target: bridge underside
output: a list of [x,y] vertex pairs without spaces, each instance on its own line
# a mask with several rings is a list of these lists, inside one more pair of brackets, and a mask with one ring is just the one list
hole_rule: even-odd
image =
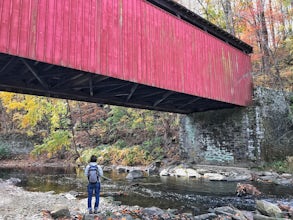
[[214,109],[231,108],[236,105],[217,101],[158,88],[121,80],[110,77],[69,68],[36,61],[0,53],[0,90],[35,95],[74,100],[91,102],[101,104],[106,104],[153,110],[163,111],[187,114],[188,113],[205,111]]

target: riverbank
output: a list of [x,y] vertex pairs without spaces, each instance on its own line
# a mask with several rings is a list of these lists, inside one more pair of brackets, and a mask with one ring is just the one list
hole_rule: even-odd
[[218,207],[210,209],[208,213],[196,216],[192,213],[180,213],[180,209],[164,210],[156,207],[144,208],[136,206],[128,206],[122,205],[111,197],[101,197],[100,202],[99,213],[95,214],[88,214],[86,206],[88,199],[78,199],[74,196],[74,192],[63,193],[59,194],[54,194],[54,192],[29,192],[14,185],[19,181],[16,179],[10,179],[5,181],[0,179],[0,192],[1,196],[0,205],[0,220],[13,220],[17,219],[26,220],[51,220],[55,219],[62,220],[137,220],[141,219],[150,220],[170,220],[174,219],[187,220],[199,220],[212,219],[216,220],[223,219],[235,219],[242,220],[265,219],[269,220],[280,219],[292,219],[293,215],[293,204],[283,204],[275,205],[262,200],[256,200],[256,210],[252,211],[238,210],[232,206]]
[[9,159],[1,160],[1,167],[4,168],[19,168],[38,167],[75,167],[76,165],[69,160],[49,159],[42,159],[38,158],[38,159],[30,157],[29,155],[19,155],[18,157],[13,159]]

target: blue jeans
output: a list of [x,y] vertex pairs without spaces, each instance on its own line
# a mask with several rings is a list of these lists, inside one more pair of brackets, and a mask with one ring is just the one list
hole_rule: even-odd
[[89,183],[87,187],[88,195],[88,209],[91,210],[92,208],[92,202],[93,192],[95,192],[95,204],[94,209],[97,210],[99,206],[100,190],[100,182],[96,182],[98,183]]

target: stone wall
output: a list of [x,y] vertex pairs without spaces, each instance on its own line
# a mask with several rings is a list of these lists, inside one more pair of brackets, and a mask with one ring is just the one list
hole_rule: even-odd
[[293,128],[288,122],[288,108],[282,92],[275,91],[262,88],[257,88],[254,92],[254,101],[252,105],[248,107],[239,107],[231,109],[218,110],[191,114],[182,117],[180,137],[182,147],[184,148],[189,161],[195,163],[206,164],[231,165],[256,164],[273,159],[282,159],[286,156],[293,155]]

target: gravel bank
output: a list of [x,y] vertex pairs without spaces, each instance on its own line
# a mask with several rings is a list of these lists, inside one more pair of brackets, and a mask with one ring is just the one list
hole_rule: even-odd
[[[87,199],[82,199],[80,200],[70,196],[70,194],[55,194],[52,192],[28,192],[21,188],[14,185],[11,180],[7,181],[0,180],[0,193],[1,197],[0,202],[0,220],[44,220],[44,217],[47,210],[51,211],[56,209],[56,207],[61,206],[67,206],[71,213],[78,215],[82,215],[87,212]],[[106,198],[101,197],[100,204],[100,209],[106,211],[110,211],[123,209],[123,207],[116,205]]]

